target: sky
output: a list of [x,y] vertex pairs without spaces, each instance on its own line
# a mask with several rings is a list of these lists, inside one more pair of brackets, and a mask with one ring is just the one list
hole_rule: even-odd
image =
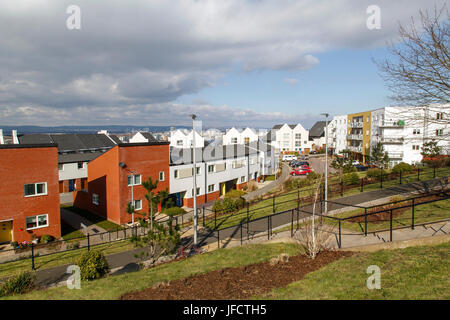
[[[441,6],[445,1],[411,0],[351,0],[215,0],[127,0],[66,1],[62,0],[1,0],[0,8],[0,125],[40,125],[45,126],[68,125],[190,125],[190,114],[196,114],[205,127],[240,127],[269,128],[278,123],[300,123],[309,129],[325,112],[334,115],[364,111],[391,105],[389,93],[373,61],[387,57],[387,43],[398,41],[398,23],[406,24],[422,10]],[[369,30],[367,9],[371,4],[380,7],[380,28]],[[73,4],[80,8],[80,29],[68,29],[67,20],[73,21],[66,9]]]

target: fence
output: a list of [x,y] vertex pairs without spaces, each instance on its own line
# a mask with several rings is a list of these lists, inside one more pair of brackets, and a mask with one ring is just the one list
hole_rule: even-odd
[[[336,238],[338,248],[342,248],[342,235],[362,235],[366,236],[370,233],[377,233],[389,231],[389,241],[393,241],[393,231],[398,229],[409,228],[414,229],[419,225],[450,221],[450,210],[444,209],[444,213],[440,218],[417,222],[416,217],[417,207],[450,199],[450,195],[446,192],[442,192],[432,193],[406,199],[388,202],[382,204],[371,206],[360,206],[343,204],[332,201],[326,201],[330,204],[339,205],[343,207],[352,208],[363,211],[363,214],[353,214],[343,217],[322,214],[323,205],[316,203],[319,213],[314,213],[315,219],[321,219],[326,222],[324,224],[332,228],[324,228],[326,232],[331,232]],[[242,221],[237,225],[222,229],[211,230],[209,234],[201,241],[201,245],[217,241],[217,245],[220,249],[222,241],[239,241],[241,246],[247,237],[248,240],[258,237],[267,237],[267,241],[272,236],[275,228],[284,227],[284,231],[290,231],[291,238],[301,227],[301,223],[304,223],[308,218],[312,219],[313,215],[312,210],[306,210],[310,205],[279,212],[255,219]],[[350,223],[355,223],[360,226],[362,223],[361,232],[344,233],[344,226]],[[409,223],[405,223],[405,218],[396,216],[395,212],[403,212],[409,209],[412,211],[408,219]],[[369,224],[373,223],[374,227],[383,223],[384,221],[389,223],[387,228],[380,228],[373,230],[369,230]],[[273,225],[274,220],[277,222]]]
[[[238,225],[241,221],[245,221],[276,213],[293,209],[305,204],[312,203],[314,200],[315,188],[297,188],[297,190],[271,196],[257,202],[245,202],[245,205],[238,210],[231,212],[207,209],[201,213],[202,225],[210,229],[225,228],[234,225]],[[342,197],[349,191],[357,191],[361,192],[375,190],[398,185],[431,179],[444,176],[447,178],[450,173],[450,168],[429,168],[427,169],[419,169],[409,174],[397,174],[393,173],[383,176],[382,174],[378,179],[374,178],[361,178],[359,184],[354,184],[346,185],[342,182],[328,184],[327,198]],[[325,190],[322,184],[319,196],[321,206],[324,206]]]

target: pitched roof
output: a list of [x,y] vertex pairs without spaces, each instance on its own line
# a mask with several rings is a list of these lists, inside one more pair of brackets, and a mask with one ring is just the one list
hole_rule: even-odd
[[58,152],[65,152],[101,149],[108,149],[114,146],[116,144],[104,134],[26,134],[18,136],[20,144],[31,144],[54,143],[58,144]]
[[140,132],[142,135],[143,136],[149,141],[147,142],[155,142],[159,141],[150,133],[148,132]]
[[[275,125],[272,129],[273,129],[277,130],[284,126],[284,124],[277,124],[279,125]],[[294,124],[289,124],[288,126],[292,129],[293,129],[298,125]]]
[[325,121],[317,121],[314,125],[309,131],[309,136],[312,137],[320,137],[324,136],[325,130],[324,131],[326,123]]

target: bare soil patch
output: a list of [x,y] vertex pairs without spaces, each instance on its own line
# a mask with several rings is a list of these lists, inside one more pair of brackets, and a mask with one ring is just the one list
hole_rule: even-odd
[[270,292],[273,288],[283,287],[295,281],[301,280],[308,273],[317,270],[330,263],[343,257],[352,255],[354,253],[339,251],[323,251],[313,260],[303,255],[289,257],[288,261],[285,259],[277,259],[266,262],[241,267],[221,269],[183,279],[175,280],[169,282],[159,283],[150,288],[141,291],[129,293],[122,296],[120,300],[216,300],[245,299]]

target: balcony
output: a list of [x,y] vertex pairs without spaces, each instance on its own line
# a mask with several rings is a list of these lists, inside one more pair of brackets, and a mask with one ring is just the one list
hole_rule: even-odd
[[402,137],[392,137],[386,136],[388,137],[383,137],[381,138],[381,142],[384,144],[403,144],[404,140],[404,138]]
[[349,124],[349,128],[362,128],[363,126],[363,122],[350,122]]
[[353,152],[362,153],[362,148],[360,145],[359,147],[355,146],[348,146],[348,149]]
[[405,125],[404,121],[400,120],[398,121],[383,121],[380,127],[385,128],[403,128]]
[[403,152],[388,152],[388,155],[390,159],[402,159],[403,157]]
[[363,135],[361,134],[349,134],[351,135],[347,135],[347,140],[363,140]]

